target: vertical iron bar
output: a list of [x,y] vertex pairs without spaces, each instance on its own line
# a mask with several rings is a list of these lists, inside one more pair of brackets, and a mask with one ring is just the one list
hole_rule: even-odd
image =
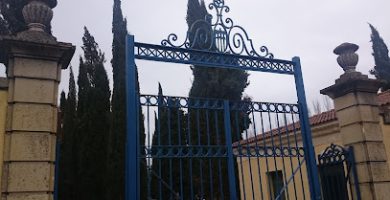
[[138,100],[137,90],[136,83],[136,71],[134,49],[134,35],[127,35],[126,44],[126,81],[127,113],[127,126],[126,149],[126,153],[125,188],[125,200],[132,200],[139,199],[139,176],[138,147],[139,149],[138,140]]
[[305,150],[305,155],[308,177],[311,199],[314,200],[321,200],[321,193],[318,175],[314,148],[312,139],[312,135],[310,125],[308,113],[305,90],[300,61],[300,57],[295,57],[291,60],[294,62],[294,74],[296,86],[300,115],[301,132],[303,143]]
[[[211,160],[212,155],[208,155],[211,156],[208,158],[209,166],[209,177],[210,197],[208,198],[213,199],[214,199],[213,182],[212,164],[211,162],[212,158]],[[209,116],[209,111],[210,110],[206,109],[206,123],[207,139],[208,151],[209,153],[212,147],[210,135],[210,131]],[[214,143],[213,144],[214,146]]]
[[[191,149],[188,151],[192,152],[188,155],[190,156],[189,161],[189,170],[190,188],[190,194],[191,200],[192,200],[194,196],[193,181],[192,172],[193,174],[192,165],[193,148],[191,140],[191,122],[190,118],[191,114],[191,110],[192,109],[188,108],[187,121],[188,139],[188,145],[189,145]],[[188,105],[190,105],[190,102],[188,102]]]
[[[219,124],[218,112],[216,110],[214,111],[215,117],[215,122],[214,122],[216,125],[217,144],[219,148],[223,145],[222,144],[220,137]],[[218,168],[219,174],[218,172],[219,179],[219,183],[221,195],[221,199],[224,199],[223,182],[222,174],[221,169],[221,158],[218,158]]]
[[251,114],[252,118],[253,126],[255,141],[256,156],[258,168],[259,180],[259,186],[261,197],[262,200],[264,199],[262,179],[261,173],[260,158],[259,160],[260,154],[260,148],[258,144],[257,132],[256,125],[255,115],[255,111],[252,107],[251,112]]
[[234,164],[234,159],[232,145],[231,123],[230,112],[230,107],[229,102],[228,100],[224,100],[224,118],[225,132],[227,149],[228,157],[228,172],[229,178],[230,196],[230,200],[237,200],[236,182]]
[[[242,144],[240,144],[240,142],[237,143],[238,147],[238,155],[240,162],[240,167],[241,175],[242,181],[241,179],[242,185],[242,191],[244,199],[245,200],[247,199],[246,194],[245,178],[244,173],[242,158],[246,156],[243,155],[242,148]],[[236,132],[237,138],[240,138],[240,134],[238,125],[236,124],[238,123],[237,112],[235,116],[236,126]],[[248,159],[251,157],[247,157]]]
[[[254,181],[253,180],[252,163],[251,161],[252,157],[252,150],[249,142],[247,142],[247,151],[246,151],[249,167],[250,176],[251,186],[252,194],[252,198],[255,199]],[[238,116],[238,112],[235,112],[235,118],[237,130],[239,133]],[[249,139],[248,131],[246,130],[244,130],[246,139]],[[244,127],[246,126],[247,120],[245,116],[244,119]]]
[[[150,135],[150,107],[151,106],[147,105],[146,117],[147,123],[147,137],[148,143],[147,141],[147,146],[145,149],[141,149],[141,153],[142,151],[146,154],[145,158],[146,164],[145,168],[147,169],[147,197],[150,198],[151,198],[151,177],[150,158],[151,160],[150,153],[151,146]],[[145,133],[140,133],[143,134]],[[147,150],[146,152],[144,151]]]
[[[282,179],[284,179],[286,190],[280,192],[285,192],[287,195],[287,199],[290,200],[290,198],[288,190],[287,173],[287,171],[285,165],[284,153],[282,137],[282,133],[280,129],[279,114],[280,113],[276,112],[276,119],[278,132],[280,143],[280,148],[282,163],[283,166]],[[287,135],[288,133],[286,128],[285,132],[286,136],[288,137]],[[277,111],[277,108],[276,109]]]
[[[169,169],[169,186],[172,191],[174,189],[173,182],[173,178],[172,174],[173,170],[172,171],[173,166],[172,161],[172,148],[173,150],[172,141],[172,136],[171,129],[172,131],[171,122],[171,106],[174,107],[174,105],[171,105],[174,103],[172,99],[169,97],[168,96],[167,109],[168,113],[167,117],[168,137],[168,149]],[[173,192],[170,192],[170,199],[173,199]]]
[[[274,160],[274,163],[276,180],[279,180],[278,169],[276,154],[276,150],[274,137],[273,130],[274,129],[272,125],[271,112],[270,106],[269,105],[269,110],[267,112],[269,125],[270,131],[269,130],[271,140],[272,150],[272,156]],[[275,190],[273,195],[272,193],[272,199],[274,200],[277,196],[273,196],[275,194]],[[274,190],[280,189],[278,188],[274,188]]]
[[[161,122],[160,122],[162,118],[161,115],[163,104],[163,97],[164,96],[160,95],[158,97],[158,117],[157,126],[158,132],[157,130],[158,138],[158,150],[156,150],[157,152],[162,148],[161,141]],[[158,160],[159,166],[159,173],[158,171],[159,178],[163,177],[162,176],[162,162],[159,154],[156,155],[158,156],[156,156]],[[160,178],[159,183],[158,181],[159,189],[159,199],[162,199],[162,181]]]
[[[176,102],[178,103],[177,114],[178,133],[178,137],[179,143],[178,141],[179,148],[178,153],[179,151],[179,154],[182,154],[183,151],[181,131],[181,116],[180,118],[181,111],[180,106],[180,102]],[[182,156],[180,155],[179,158],[179,164],[180,170],[179,168],[180,178],[180,199],[183,200],[184,196],[183,179],[183,165]]]
[[[290,152],[292,151],[290,141],[290,132],[288,127],[288,123],[287,114],[285,113],[283,114],[284,118],[284,123],[286,134],[288,146],[289,152],[289,156],[291,171],[293,182],[293,186],[294,190],[295,198],[297,200],[297,196],[296,185],[295,181],[294,168],[292,156]],[[291,111],[292,113],[292,110]]]
[[303,199],[305,200],[306,198],[306,194],[304,185],[303,180],[302,167],[300,163],[301,163],[299,151],[298,141],[297,132],[297,127],[295,125],[296,122],[295,121],[294,115],[292,113],[292,122],[294,135],[295,145],[297,153],[297,158],[299,170],[301,182],[302,191],[303,195]]
[[200,181],[200,193],[201,191],[200,198],[202,198],[203,200],[204,196],[203,178],[203,170],[202,168],[203,162],[203,149],[201,141],[201,133],[202,135],[200,128],[201,128],[200,124],[199,109],[197,109],[196,116],[197,125],[198,143],[198,154],[200,150],[200,152],[202,152],[200,155],[202,155],[200,159],[199,157],[199,163]]
[[[264,152],[266,163],[266,175],[268,183],[269,186],[271,183],[270,177],[269,174],[269,170],[268,151],[268,147],[266,143],[265,130],[265,126],[263,117],[263,113],[261,111],[260,114],[262,134],[262,138],[264,150],[266,152]],[[270,187],[268,187],[269,194],[269,198],[272,199],[273,194],[272,193],[272,188]]]

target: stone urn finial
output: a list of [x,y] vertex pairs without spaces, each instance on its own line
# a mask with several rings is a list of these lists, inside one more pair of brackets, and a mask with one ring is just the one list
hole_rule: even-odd
[[334,53],[337,55],[339,55],[337,59],[338,64],[342,67],[345,72],[345,73],[354,72],[356,71],[356,67],[358,63],[359,59],[359,57],[357,53],[356,52],[359,48],[359,46],[355,44],[349,43],[344,43],[335,48]]
[[29,29],[29,31],[39,31],[43,32],[50,24],[53,17],[53,13],[52,8],[53,8],[57,5],[57,1],[55,0],[28,0],[22,11],[22,13]]

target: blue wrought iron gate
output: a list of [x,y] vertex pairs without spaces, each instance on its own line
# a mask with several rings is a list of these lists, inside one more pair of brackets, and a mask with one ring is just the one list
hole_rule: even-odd
[[[186,40],[181,45],[175,45],[178,39],[174,33],[157,45],[136,42],[131,34],[127,38],[127,118],[126,173],[126,200],[143,199],[233,199],[322,199],[317,171],[316,160],[308,118],[308,112],[299,57],[294,57],[292,61],[276,59],[263,45],[257,52],[243,27],[235,25],[230,18],[223,18],[223,12],[230,12],[223,0],[213,0],[208,9],[216,11],[216,19],[209,15],[206,19],[196,21],[188,32]],[[298,103],[278,103],[247,101],[234,101],[223,99],[208,99],[165,96],[161,91],[155,95],[140,94],[136,85],[136,68],[135,59],[185,64],[198,65],[208,67],[282,74],[294,76],[298,99]],[[139,141],[145,133],[147,143]],[[140,130],[140,123],[145,124],[145,130]]]

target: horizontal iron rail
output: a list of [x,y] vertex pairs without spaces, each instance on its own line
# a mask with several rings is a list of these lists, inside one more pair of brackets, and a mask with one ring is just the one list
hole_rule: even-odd
[[234,147],[234,155],[238,157],[303,157],[304,155],[304,148],[302,147],[282,147],[284,148],[278,147],[271,147],[249,146],[251,147],[244,146],[240,146],[238,147]]
[[164,46],[141,43],[135,42],[135,58],[137,59],[165,62],[187,64],[215,67],[220,67],[243,70],[267,72],[281,74],[285,74],[294,75],[294,62],[285,60],[274,59],[231,54],[222,53],[207,51]]
[[[188,157],[195,158],[204,158],[227,157],[227,153],[226,146],[222,145],[153,145],[153,148],[147,148],[148,154],[144,155],[141,155],[141,157],[154,158],[190,158]],[[142,146],[145,148],[147,146]]]
[[[204,109],[223,110],[223,100],[216,99],[196,98],[192,98],[176,96],[169,96],[147,95],[140,95],[140,106],[156,106],[172,108],[183,108],[200,109]],[[267,102],[240,101],[239,101],[230,101],[231,107],[230,111],[247,111],[260,112],[283,113],[290,113],[299,114],[299,108],[298,104],[285,103]]]

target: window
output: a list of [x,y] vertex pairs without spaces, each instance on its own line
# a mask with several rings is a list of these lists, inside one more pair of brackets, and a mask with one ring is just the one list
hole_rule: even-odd
[[280,196],[279,200],[286,200],[285,191],[282,192],[282,190],[284,186],[284,180],[282,171],[275,171],[273,172],[267,172],[268,176],[270,191],[268,192],[270,192],[272,196],[271,199],[274,200],[280,195]]

